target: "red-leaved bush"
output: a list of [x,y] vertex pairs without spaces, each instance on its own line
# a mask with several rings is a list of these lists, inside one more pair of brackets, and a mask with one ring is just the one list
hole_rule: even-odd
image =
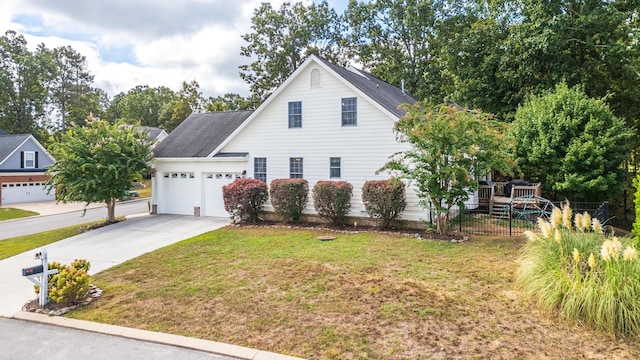
[[350,183],[343,181],[318,181],[313,189],[313,194],[314,206],[319,215],[328,219],[334,225],[340,226],[345,224],[346,218],[351,206],[351,199],[353,187]]
[[309,188],[307,180],[296,178],[288,178],[284,179],[274,179],[270,184],[270,189],[269,189],[271,201],[276,213],[286,222],[298,223],[300,219],[307,202]]
[[256,222],[263,205],[268,200],[268,192],[267,185],[261,180],[246,178],[239,178],[230,184],[223,186],[223,195],[225,210],[230,213],[231,218],[236,222]]
[[362,191],[362,198],[366,211],[375,221],[379,229],[387,229],[395,226],[397,219],[406,207],[405,186],[403,182],[395,178],[385,180],[374,180],[365,182]]

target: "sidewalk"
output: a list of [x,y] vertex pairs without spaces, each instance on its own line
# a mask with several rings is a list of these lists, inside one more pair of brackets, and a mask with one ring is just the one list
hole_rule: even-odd
[[[41,216],[51,215],[56,214],[84,210],[86,203],[82,202],[73,202],[65,203],[53,201],[46,201],[44,202],[35,202],[0,205],[0,208],[12,208],[36,212]],[[106,205],[102,203],[92,203],[85,207],[88,209],[106,207]]]

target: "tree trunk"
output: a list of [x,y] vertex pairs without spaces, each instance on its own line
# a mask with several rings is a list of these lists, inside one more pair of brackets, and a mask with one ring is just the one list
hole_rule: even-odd
[[114,223],[116,222],[115,213],[115,208],[116,200],[117,199],[113,198],[112,199],[106,202],[107,207],[108,217],[107,219],[108,223]]

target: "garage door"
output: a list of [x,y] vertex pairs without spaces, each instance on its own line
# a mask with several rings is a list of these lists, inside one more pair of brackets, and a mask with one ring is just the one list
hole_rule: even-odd
[[228,217],[229,213],[224,208],[224,202],[222,192],[222,187],[232,182],[237,178],[241,177],[241,174],[237,173],[221,173],[218,172],[214,173],[207,173],[203,174],[203,180],[202,182],[204,198],[203,205],[204,207],[203,216]]
[[45,188],[45,184],[40,182],[23,182],[19,183],[2,183],[2,204],[6,204],[30,202],[49,201],[55,200],[54,190],[48,195]]
[[158,210],[159,213],[171,214],[192,215],[194,214],[194,192],[195,180],[193,172],[172,172],[168,173],[164,173],[161,181],[163,182],[162,186],[163,198]]

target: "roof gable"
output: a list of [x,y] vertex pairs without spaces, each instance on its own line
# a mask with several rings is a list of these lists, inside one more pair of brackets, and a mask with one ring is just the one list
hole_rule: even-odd
[[368,100],[373,104],[391,117],[398,119],[406,113],[403,109],[399,109],[399,105],[406,103],[413,104],[417,102],[412,96],[402,90],[367,73],[359,70],[349,70],[333,64],[315,55],[310,55],[301,66],[300,66],[251,114],[247,120],[243,123],[231,134],[216,147],[213,152],[218,152],[259,115],[274,99],[308,67],[313,63],[317,64],[334,75],[348,86]]
[[26,142],[32,136],[28,134],[22,134],[18,135],[0,135],[0,164],[7,160],[14,152],[18,150],[20,146]]
[[253,111],[231,111],[227,112],[212,112],[192,114],[186,119],[161,142],[157,146],[154,150],[155,157],[173,158],[176,157],[209,157],[213,155],[213,151],[232,133],[251,115]]

